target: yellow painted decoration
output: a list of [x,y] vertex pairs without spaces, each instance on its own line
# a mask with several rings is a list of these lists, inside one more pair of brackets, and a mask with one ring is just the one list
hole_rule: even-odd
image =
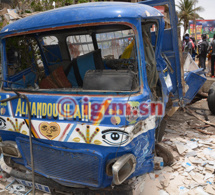
[[86,138],[88,144],[89,142],[90,137],[89,139],[90,136],[90,129],[89,128],[91,127],[87,126],[86,133]]
[[6,111],[6,109],[5,108],[1,108],[0,112],[2,116],[3,115],[4,115]]
[[27,133],[24,129],[21,133],[25,135],[27,135]]
[[80,142],[80,138],[78,137],[76,137],[72,140],[75,142]]
[[121,121],[121,118],[118,116],[115,116],[111,117],[111,123],[114,125],[119,125]]
[[15,119],[15,124],[14,121],[11,120],[13,119],[7,118],[7,121],[12,125],[13,129],[10,128],[9,130],[12,131],[19,132],[20,134],[21,130],[21,129],[25,123],[24,121],[18,124],[18,119]]
[[97,140],[96,141],[95,139],[94,144],[99,145],[103,144],[102,143],[101,141]]
[[52,140],[57,137],[60,133],[60,127],[57,123],[53,122],[49,124],[48,122],[42,122],[39,126],[39,130],[41,134],[45,137],[50,140]]
[[85,142],[86,143],[91,144],[92,142],[92,141],[99,131],[100,131],[98,127],[94,130],[94,131],[90,136],[90,126],[87,126],[86,129],[86,136],[83,134],[79,128],[76,128],[76,132],[78,132],[78,133]]

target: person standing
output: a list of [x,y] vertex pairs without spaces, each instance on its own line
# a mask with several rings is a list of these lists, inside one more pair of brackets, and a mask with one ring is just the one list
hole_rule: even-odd
[[206,65],[205,64],[208,51],[209,45],[207,41],[207,35],[205,34],[203,34],[201,35],[202,39],[203,40],[199,41],[198,46],[199,62],[199,66],[204,70],[206,69]]
[[184,35],[184,39],[183,48],[182,47],[183,52],[191,53],[190,54],[192,57],[192,51],[194,46],[191,39],[190,38],[188,33]]
[[213,36],[213,40],[210,45],[210,49],[212,50],[211,57],[211,77],[214,77],[214,70],[215,56],[215,33]]
[[197,48],[196,41],[194,37],[190,37],[190,38],[192,41],[194,46],[192,48],[192,57],[195,62],[195,57],[197,53],[196,52]]

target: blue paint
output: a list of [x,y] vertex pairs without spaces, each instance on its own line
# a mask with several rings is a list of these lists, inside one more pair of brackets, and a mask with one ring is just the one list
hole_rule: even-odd
[[[134,154],[137,158],[137,167],[134,173],[129,178],[136,176],[149,172],[153,171],[153,155],[155,139],[154,137],[155,129],[152,129],[147,132],[142,134],[133,140],[132,142],[125,146],[118,147],[108,147],[91,144],[74,143],[53,141],[45,140],[40,139],[39,142],[37,139],[33,139],[33,143],[38,143],[39,145],[35,145],[35,150],[41,151],[38,157],[39,152],[34,152],[35,159],[40,159],[40,161],[35,161],[35,171],[38,173],[50,178],[58,179],[62,184],[71,182],[71,184],[80,184],[94,187],[101,188],[109,186],[112,182],[112,177],[106,176],[105,171],[106,163],[110,160],[114,158],[119,157],[125,154],[130,153]],[[99,167],[97,170],[93,168],[94,178],[97,173],[98,180],[98,184],[85,183],[87,182],[74,181],[66,179],[62,176],[62,178],[57,178],[55,174],[61,172],[64,167],[65,173],[69,173],[72,169],[72,159],[64,157],[63,155],[60,159],[58,156],[59,151],[70,151],[75,154],[80,153],[88,155],[96,156],[100,158],[99,163]],[[30,158],[28,151],[28,137],[24,135],[15,132],[11,132],[10,136],[8,136],[8,132],[4,131],[0,131],[3,140],[16,140],[24,160],[24,165],[30,168],[27,164]],[[43,154],[42,149],[37,147],[40,145],[45,147],[53,150],[53,157],[56,155],[55,164],[60,161],[65,161],[65,165],[47,168],[46,166],[50,165],[50,161],[52,161],[52,157],[51,153],[47,159],[47,152],[44,157]],[[78,164],[84,170],[91,167],[89,161],[83,162],[86,160],[83,158]],[[27,142],[22,148],[21,141]],[[44,163],[46,160],[47,164],[40,164]],[[87,165],[87,167],[81,166],[83,165]],[[66,166],[69,170],[66,171]],[[87,179],[82,177],[80,179]],[[71,166],[69,169],[69,164]]]
[[77,124],[74,124],[67,135],[64,141],[67,142],[69,138],[74,130],[76,128]]
[[144,18],[148,18],[145,11],[149,12],[151,16],[157,16],[161,13],[159,11],[149,6],[132,3],[134,4],[129,3],[119,2],[99,2],[97,3],[87,3],[68,6],[48,11],[31,16],[21,19],[16,22],[6,26],[1,30],[2,36],[14,33],[26,32],[30,30],[30,31],[38,29],[43,29],[64,26],[78,24],[99,22],[106,21],[114,20],[119,21],[124,21],[126,17],[128,19],[133,19],[135,20],[140,17]]
[[[130,25],[135,32],[135,39],[137,47],[138,72],[138,76],[141,87],[138,92],[121,92],[117,93],[109,92],[83,92],[59,91],[57,92],[49,91],[30,93],[26,93],[31,103],[31,108],[40,104],[51,105],[55,109],[54,105],[58,103],[64,98],[72,98],[76,105],[81,108],[84,95],[87,95],[91,104],[101,104],[108,98],[115,104],[119,103],[125,105],[129,102],[146,103],[150,103],[154,99],[148,84],[146,68],[146,62],[142,34],[141,22],[146,20],[155,21],[159,27],[157,37],[152,32],[152,43],[156,46],[155,53],[161,86],[162,96],[160,98],[165,108],[168,101],[169,93],[173,93],[176,104],[184,98],[182,93],[181,74],[179,55],[177,31],[177,19],[174,0],[149,0],[142,2],[136,3],[105,2],[81,4],[66,7],[52,10],[28,17],[17,21],[3,28],[0,35],[2,43],[2,51],[3,79],[12,81],[17,80],[23,84],[22,78],[25,73],[29,73],[29,69],[13,77],[8,77],[7,66],[5,37],[12,35],[34,33],[36,29],[39,38],[39,31],[54,30],[76,27],[84,24],[91,25],[101,25],[113,23]],[[130,142],[126,141],[127,145],[121,146],[103,139],[102,141],[111,145],[107,147],[106,146],[82,143],[68,142],[76,126],[83,123],[82,119],[56,116],[53,113],[49,118],[47,114],[39,116],[37,112],[32,114],[32,121],[40,123],[44,121],[48,122],[65,123],[72,125],[64,141],[57,141],[33,138],[35,161],[35,171],[44,176],[52,179],[63,185],[69,185],[78,184],[98,188],[103,188],[111,185],[113,178],[107,175],[105,171],[106,166],[109,161],[125,154],[133,154],[136,158],[137,165],[134,172],[129,178],[153,171],[153,164],[155,137],[156,128],[159,124],[163,116],[156,118],[155,125],[145,132],[141,133]],[[3,141],[9,140],[18,142],[17,143],[22,155],[22,159],[12,159],[17,163],[21,164],[29,168],[29,148],[28,137],[16,132],[6,131],[1,127],[0,134]],[[5,118],[14,116],[17,119],[27,119],[26,114],[26,102],[22,100],[15,100],[4,105],[0,104],[0,108],[6,112],[0,116]],[[147,119],[149,115],[141,115],[131,121],[125,115],[119,115],[121,123],[114,125],[111,121],[112,115],[106,115],[97,126],[101,126],[110,129],[122,128],[136,124],[140,121]],[[171,29],[164,29],[165,25],[162,13],[150,6],[169,4]],[[51,59],[42,52],[41,56],[44,63],[45,73],[49,74],[48,66]],[[167,65],[161,53],[166,55],[172,66],[173,72],[168,71],[164,71]],[[198,88],[196,84],[192,83],[195,87],[186,97],[188,102],[192,99]],[[7,95],[14,96],[13,92],[9,91],[3,92],[0,93],[1,99],[5,99]],[[172,82],[172,86],[168,87],[164,78],[169,74]],[[85,124],[93,125],[95,121],[92,119],[84,121]],[[99,110],[93,109],[91,115],[95,116]],[[187,80],[188,84],[192,77],[191,78],[188,74]],[[3,87],[7,87],[6,83],[4,83]],[[112,108],[112,103],[108,108]],[[9,113],[11,108],[13,113]],[[140,109],[140,114],[144,111]],[[103,135],[107,132],[104,130]]]
[[191,166],[191,164],[187,162],[186,165]]

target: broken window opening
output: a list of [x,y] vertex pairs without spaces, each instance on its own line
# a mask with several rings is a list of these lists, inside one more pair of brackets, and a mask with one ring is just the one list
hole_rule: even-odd
[[[136,91],[139,89],[138,74],[138,66],[135,36],[132,29],[130,27],[123,25],[117,25],[112,25],[95,26],[84,28],[78,28],[62,30],[51,32],[37,33],[38,43],[33,37],[34,35],[16,37],[8,38],[6,40],[6,45],[12,45],[8,42],[14,42],[13,46],[8,46],[7,57],[9,77],[12,76],[10,80],[14,82],[25,82],[26,72],[29,67],[31,72],[35,72],[36,78],[31,80],[31,84],[34,90],[48,90],[57,91],[61,90],[66,91],[121,91]],[[13,85],[13,88],[32,89],[27,85]],[[95,51],[91,34],[95,34],[95,37],[98,47]],[[36,41],[32,42],[29,47],[29,37]],[[47,66],[48,72],[45,73],[43,64]],[[10,67],[17,67],[13,73]],[[20,71],[24,71],[22,75],[17,77]]]
[[58,64],[61,62],[62,62],[62,58],[58,40],[57,37],[53,36],[45,36],[38,39],[40,40],[40,44],[47,62],[49,67],[53,65]]
[[8,79],[9,80],[15,83],[7,87],[18,88],[38,88],[38,87],[37,83],[41,80],[38,79],[40,78],[45,74],[44,71],[44,67],[39,47],[37,41],[34,37],[28,36],[17,36],[19,37],[15,37],[7,38],[6,41],[7,71]]
[[148,84],[151,91],[155,98],[156,98],[162,95],[161,92],[161,85],[157,69],[157,64],[155,54],[157,38],[158,27],[156,23],[154,22],[143,22],[142,25],[142,33],[144,49],[145,59],[146,69]]

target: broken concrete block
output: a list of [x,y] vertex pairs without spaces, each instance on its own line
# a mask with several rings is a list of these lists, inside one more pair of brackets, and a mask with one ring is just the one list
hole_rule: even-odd
[[179,193],[178,187],[181,186],[185,185],[183,183],[183,177],[179,175],[177,175],[179,176],[174,179],[172,181],[171,179],[169,185],[166,189],[167,192],[171,195],[178,195]]
[[189,160],[194,164],[202,164],[203,163],[202,159],[195,158],[193,157],[189,157]]
[[208,164],[212,166],[215,166],[215,161],[208,161]]
[[191,166],[193,165],[188,162],[183,162],[182,165],[185,169],[186,168],[190,166]]
[[185,187],[184,186],[180,186],[179,189],[179,194],[184,194],[188,193],[189,190]]
[[169,195],[166,191],[162,190],[160,190],[159,193],[159,195]]
[[185,171],[189,173],[191,171],[195,168],[194,166],[190,166],[188,167],[187,167]]
[[186,145],[186,146],[192,150],[196,149],[197,147],[198,149],[198,143],[195,141],[188,141]]
[[214,178],[214,174],[210,173],[206,173],[204,179],[204,180],[208,180],[210,178]]
[[205,170],[210,171],[212,174],[214,172],[215,168],[215,167],[207,164],[205,167]]
[[183,144],[179,142],[175,142],[176,147],[179,154],[181,155],[186,151],[189,149]]
[[187,177],[189,174],[186,172],[185,172],[181,175]]
[[197,155],[196,151],[190,151],[192,152],[187,152],[185,155],[185,157],[193,157]]
[[196,174],[190,174],[190,175],[194,181],[196,181],[200,186],[200,184],[204,184],[205,182],[203,178],[203,175],[198,173],[194,173]]
[[175,170],[179,170],[177,169],[181,168],[181,165],[177,164],[171,167]]
[[161,184],[165,187],[168,187],[169,183],[171,179],[175,179],[174,178],[173,174],[169,173],[167,173],[163,175],[165,177],[163,178],[165,179],[161,180]]
[[194,194],[203,195],[210,195],[208,193],[204,191],[203,187],[198,187],[194,190]]
[[190,180],[186,179],[184,179],[183,182],[186,186],[189,186],[191,182]]
[[170,172],[174,171],[173,170],[172,167],[167,166],[163,168],[163,171]]
[[214,194],[213,195],[215,194],[215,191],[209,183],[205,188],[205,191],[210,194]]

